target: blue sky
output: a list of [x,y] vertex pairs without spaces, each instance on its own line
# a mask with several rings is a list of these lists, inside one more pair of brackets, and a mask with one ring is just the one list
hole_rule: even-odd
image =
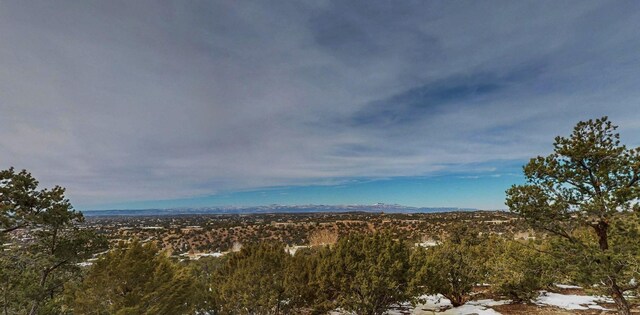
[[623,141],[630,146],[640,145],[640,31],[640,3],[636,1],[605,2],[601,1],[324,1],[285,2],[245,1],[168,2],[152,1],[0,1],[0,160],[0,168],[28,168],[45,186],[62,185],[76,208],[88,209],[317,203],[331,204],[380,202],[432,207],[504,208],[504,189],[522,180],[520,167],[531,157],[550,153],[554,136],[568,134],[577,121],[608,115],[619,126]]
[[158,200],[105,204],[92,210],[124,209],[146,209],[176,207],[199,207],[232,205],[241,206],[250,206],[276,204],[287,205],[326,204],[358,204],[363,205],[379,203],[396,204],[419,207],[451,207],[493,209],[506,209],[504,202],[506,189],[515,184],[522,184],[524,180],[519,168],[515,168],[517,161],[503,162],[499,163],[503,168],[481,168],[477,171],[462,171],[438,173],[427,176],[412,176],[381,178],[354,178],[344,179],[339,182],[315,185],[267,187],[259,189],[225,192],[212,195],[170,200]]

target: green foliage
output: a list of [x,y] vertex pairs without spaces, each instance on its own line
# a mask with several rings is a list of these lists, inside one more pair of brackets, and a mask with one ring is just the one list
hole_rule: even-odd
[[5,314],[22,314],[26,313],[30,306],[31,299],[35,294],[35,283],[37,283],[37,275],[33,269],[29,268],[29,260],[25,257],[17,252],[13,252],[15,248],[8,252],[0,253],[0,294],[0,303],[2,310]]
[[315,310],[316,312],[322,310],[323,300],[323,295],[320,289],[319,277],[317,272],[321,257],[321,253],[327,249],[322,247],[317,249],[304,249],[298,250],[292,258],[288,260],[285,272],[285,292],[288,299],[288,304],[293,308],[299,310],[310,308]]
[[230,254],[224,258],[224,265],[217,269],[211,280],[212,294],[215,300],[215,311],[220,314],[277,314],[286,313],[292,306],[287,302],[289,298],[286,293],[284,271],[291,256],[285,252],[283,245],[279,244],[260,243],[244,246],[239,252]]
[[[50,193],[47,190],[37,191],[38,182],[25,170],[17,172],[12,168],[0,171],[0,237],[6,236],[7,233],[27,226],[32,223],[37,222],[38,214],[43,210],[42,206],[46,203],[47,199],[45,195]],[[58,191],[59,187],[53,189]]]
[[557,278],[558,272],[562,269],[555,263],[555,259],[550,255],[546,253],[549,249],[547,244],[543,243],[541,244],[531,241],[522,241],[510,240],[502,238],[492,238],[488,246],[493,252],[487,262],[488,273],[489,275],[488,280],[494,293],[505,296],[515,302],[528,302],[537,296],[539,290],[550,287]]
[[485,268],[486,254],[486,239],[482,237],[476,232],[462,225],[457,225],[452,231],[447,239],[441,244],[427,249],[419,248],[414,251],[411,257],[412,272],[414,276],[411,285],[415,294],[441,294],[450,300],[453,306],[460,306],[467,301],[472,290],[476,284],[483,282],[486,272]]
[[533,227],[554,235],[557,239],[554,243],[555,255],[566,264],[572,267],[577,279],[582,280],[584,285],[599,284],[614,300],[621,314],[629,314],[629,307],[623,295],[625,291],[637,290],[639,285],[631,280],[640,278],[639,264],[640,246],[638,239],[638,218],[630,213],[640,210],[638,203],[640,196],[640,148],[630,149],[620,144],[619,135],[615,132],[617,128],[604,116],[600,119],[577,123],[570,138],[556,137],[554,145],[554,153],[546,157],[533,158],[524,168],[527,184],[511,187],[507,192],[507,204],[512,211],[520,215]]
[[409,272],[409,248],[405,243],[395,240],[388,234],[378,234],[364,235],[351,235],[338,241],[332,249],[324,253],[318,268],[320,287],[323,292],[325,301],[334,301],[334,306],[360,314],[384,314],[390,305],[406,301],[410,299],[408,288]]
[[217,283],[213,283],[212,279],[220,274],[226,263],[226,258],[214,257],[204,257],[194,261],[189,261],[188,269],[195,281],[194,286],[194,290],[192,294],[193,299],[196,303],[195,307],[198,314],[204,314],[208,313],[213,314],[219,309],[217,296],[213,294],[213,287],[218,285]]
[[[601,251],[598,237],[590,228],[581,228],[573,231],[572,236],[577,242],[569,242],[564,239],[556,239],[553,243],[553,250],[558,253],[568,253],[568,256],[562,257],[562,261],[566,264],[572,279],[588,287],[594,284],[601,284],[604,279],[611,279],[610,275],[612,271],[616,272],[615,277],[622,290],[638,292],[637,285],[633,284],[640,274],[640,249],[638,243],[640,236],[640,227],[638,213],[625,213],[614,217],[610,223],[610,229],[608,237],[609,250]],[[612,293],[611,288],[591,290],[597,293]]]
[[161,252],[152,244],[143,244],[135,241],[130,244],[122,243],[100,258],[92,265],[83,281],[76,288],[69,287],[71,304],[74,314],[187,314],[193,312],[196,303],[192,300],[196,282],[187,269],[173,262]]
[[[74,210],[64,195],[64,188],[57,186],[52,189],[37,190],[38,182],[25,170],[18,172],[11,168],[0,172],[0,242],[10,242],[10,246],[0,251],[0,288],[0,307],[5,313],[38,314],[63,314],[61,295],[64,284],[78,277],[81,272],[77,264],[89,258],[94,253],[104,249],[107,243],[92,232],[79,229],[78,224],[84,220],[82,214]],[[16,233],[20,233],[21,237],[11,237]]]

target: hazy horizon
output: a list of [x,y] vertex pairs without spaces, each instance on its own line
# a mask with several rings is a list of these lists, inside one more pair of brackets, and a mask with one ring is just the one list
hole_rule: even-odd
[[413,209],[449,209],[456,210],[505,211],[509,210],[505,207],[500,209],[485,209],[461,207],[447,206],[437,207],[439,206],[411,206],[399,204],[374,203],[372,204],[323,204],[313,203],[311,204],[264,204],[242,205],[237,205],[227,204],[211,206],[187,206],[165,207],[131,208],[114,208],[92,209],[75,209],[84,212],[117,211],[135,211],[158,210],[197,210],[218,209],[222,210],[226,209],[230,210],[235,209],[245,210],[255,208],[283,207],[294,208],[319,207],[341,207],[345,209],[349,207],[370,207],[367,209],[372,209],[383,206]]

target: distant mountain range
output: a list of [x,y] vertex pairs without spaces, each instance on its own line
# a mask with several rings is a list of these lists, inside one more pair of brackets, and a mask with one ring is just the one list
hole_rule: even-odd
[[465,211],[475,211],[479,209],[467,208],[444,207],[440,208],[412,207],[395,204],[387,204],[379,203],[372,205],[273,205],[246,207],[224,206],[193,208],[150,209],[120,210],[88,210],[82,211],[84,215],[88,217],[103,216],[155,216],[178,215],[211,214],[249,214],[272,213],[302,213],[325,212],[371,212],[400,213],[427,213],[442,212]]

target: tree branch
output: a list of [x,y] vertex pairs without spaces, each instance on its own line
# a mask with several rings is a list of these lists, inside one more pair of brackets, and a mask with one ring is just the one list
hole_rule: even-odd
[[637,183],[638,183],[638,180],[640,180],[640,177],[638,175],[638,170],[634,170],[634,172],[632,178],[628,184],[627,187],[630,188]]
[[621,291],[626,291],[635,290],[639,288],[640,288],[640,283],[637,283],[633,285],[623,286],[620,287]]
[[28,225],[28,223],[25,223],[12,227],[2,230],[0,230],[0,233],[4,234],[9,233],[16,230],[27,227]]

